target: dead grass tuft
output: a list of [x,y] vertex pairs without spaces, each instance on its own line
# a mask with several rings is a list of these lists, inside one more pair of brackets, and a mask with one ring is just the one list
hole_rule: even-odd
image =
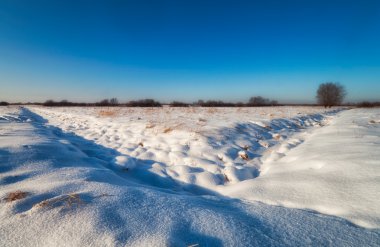
[[174,130],[172,129],[174,128],[169,127],[167,128],[165,128],[163,132],[164,133],[168,133]]
[[192,107],[187,107],[184,111],[187,113],[196,113],[196,108]]
[[248,159],[249,161],[249,157],[248,154],[244,152],[243,154],[243,152],[238,155],[242,158],[242,159],[247,161]]
[[225,184],[226,182],[230,182],[231,181],[225,173],[223,173],[224,179]]
[[3,199],[7,202],[11,202],[25,198],[29,193],[28,192],[24,192],[19,190],[17,191],[8,193],[6,197]]
[[239,157],[243,159],[244,160],[249,160],[249,157],[247,153],[243,151],[240,151],[239,153]]
[[101,110],[98,112],[98,116],[101,117],[114,117],[118,115],[118,111],[115,109],[111,109],[109,110]]
[[206,112],[209,114],[214,114],[218,112],[219,111],[215,108],[211,107],[212,108],[208,108]]
[[273,135],[273,138],[277,141],[279,141],[281,139],[281,135],[277,134]]
[[146,124],[146,129],[150,129],[155,127],[155,124],[150,122]]
[[71,194],[61,196],[61,197],[56,198],[52,199],[48,199],[43,201],[39,203],[34,205],[34,207],[44,208],[47,207],[52,208],[61,204],[63,204],[64,207],[68,208],[72,208],[75,206],[79,206],[84,204],[84,201],[81,199],[79,194],[75,193],[71,193]]

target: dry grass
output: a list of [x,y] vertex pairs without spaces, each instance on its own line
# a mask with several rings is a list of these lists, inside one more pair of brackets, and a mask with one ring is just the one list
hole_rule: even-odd
[[168,133],[174,130],[172,129],[174,128],[169,127],[167,129],[166,127],[163,131],[163,133]]
[[150,129],[155,127],[155,124],[150,122],[146,124],[146,129]]
[[175,130],[178,130],[183,129],[183,124],[179,123],[181,124],[175,124],[175,125],[164,128],[163,133],[167,133],[171,132]]
[[18,191],[8,193],[7,196],[3,199],[7,202],[10,202],[22,199],[26,197],[29,193],[21,191],[18,190]]
[[218,112],[219,111],[215,108],[211,107],[212,108],[208,108],[206,111],[206,113],[210,114],[214,114]]
[[97,115],[100,117],[114,117],[118,115],[119,111],[115,109],[110,109],[106,110],[100,110]]
[[231,181],[225,173],[223,173],[224,179],[225,184],[226,182],[230,182]]
[[242,159],[247,161],[248,159],[249,161],[249,157],[247,153],[245,152],[240,152],[239,155],[241,159],[242,157]]
[[181,107],[181,111],[183,111],[187,114],[197,113],[196,112],[197,108],[190,106],[191,107],[187,107],[183,109]]
[[236,110],[237,113],[241,113],[248,114],[249,112],[249,110],[243,107],[237,107]]
[[273,135],[273,138],[277,141],[279,141],[281,139],[281,135],[277,134]]
[[81,199],[79,194],[75,193],[71,193],[71,194],[66,195],[56,198],[52,199],[48,199],[43,201],[39,203],[34,205],[34,207],[45,208],[45,207],[49,207],[51,208],[58,205],[63,204],[63,206],[68,208],[72,208],[75,206],[79,206],[84,204],[84,201]]
[[261,140],[258,142],[262,147],[269,148],[269,143]]

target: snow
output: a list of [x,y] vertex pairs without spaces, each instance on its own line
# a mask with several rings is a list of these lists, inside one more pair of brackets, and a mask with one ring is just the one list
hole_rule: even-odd
[[[261,158],[268,152],[268,148],[278,145],[280,141],[307,127],[320,126],[329,116],[334,114],[336,110],[326,113],[324,108],[301,107],[229,108],[202,108],[198,107],[178,108],[165,107],[161,108],[120,108],[116,107],[92,108],[55,108],[33,107],[32,110],[48,120],[50,124],[95,142],[100,145],[116,150],[115,164],[122,169],[133,169],[134,179],[142,179],[144,184],[148,179],[144,177],[153,173],[187,185],[200,186],[213,191],[228,184],[235,183],[258,176],[262,161]],[[166,178],[163,187],[167,186]],[[156,181],[154,186],[160,186]]]
[[339,113],[338,117],[332,120],[328,126],[316,130],[306,136],[303,144],[288,151],[288,146],[295,143],[291,141],[283,143],[276,153],[287,154],[279,160],[274,159],[263,165],[261,174],[257,179],[244,181],[237,186],[231,186],[219,192],[226,195],[288,207],[313,209],[321,213],[342,217],[360,226],[371,228],[380,228],[380,126],[377,121],[380,117],[380,109],[367,110],[357,109]]
[[[339,128],[342,140],[360,142],[344,146],[354,148],[364,146],[356,152],[350,152],[351,156],[337,155],[342,161],[349,158],[353,163],[342,172],[342,186],[337,180],[335,188],[326,187],[326,193],[333,193],[328,189],[348,190],[364,182],[363,187],[354,191],[354,195],[361,193],[363,204],[357,205],[367,209],[361,213],[366,217],[374,217],[372,224],[376,224],[376,210],[370,210],[364,198],[372,198],[379,184],[376,165],[379,131],[379,111],[350,110],[337,113],[326,113],[321,108],[278,108],[242,109],[240,113],[233,109],[218,109],[216,113],[207,113],[208,109],[200,109],[192,114],[181,114],[182,109],[176,109],[165,115],[152,110],[151,114],[140,114],[150,109],[116,109],[121,116],[105,117],[97,115],[98,108],[31,108],[32,112],[28,110],[14,107],[0,107],[0,228],[0,246],[187,246],[197,244],[201,246],[288,246],[311,245],[356,246],[377,246],[380,241],[380,230],[356,226],[345,219],[345,215],[333,216],[331,212],[316,212],[278,203],[283,198],[303,208],[315,209],[304,204],[308,199],[302,199],[302,191],[291,191],[289,187],[291,177],[280,167],[290,165],[292,157],[311,159],[306,170],[295,163],[293,170],[295,180],[303,176],[319,186],[324,180],[313,174],[319,163],[312,164],[313,157],[327,163],[320,170],[333,164],[330,170],[324,171],[325,175],[337,178],[341,175],[329,175],[339,168],[328,159],[323,160],[318,152],[330,151],[320,143],[321,150],[310,150],[306,151],[305,145],[317,146],[318,138],[339,141],[327,129]],[[271,202],[280,206],[269,205],[265,198],[255,197],[251,192],[249,183],[265,179],[270,175],[275,179],[276,170],[285,177],[284,190],[289,189],[282,197],[277,197],[282,193],[274,193]],[[19,190],[28,193],[25,198],[9,202],[5,201],[7,194]],[[312,187],[308,194],[312,203],[318,195],[318,188]],[[334,198],[327,197],[320,200],[321,204],[331,202],[334,206]],[[248,155],[249,160],[241,159],[241,151]],[[205,120],[200,128],[196,123],[200,118]],[[379,202],[374,199],[372,207],[378,209]],[[362,174],[352,177],[355,169]],[[183,124],[177,130],[172,124]],[[353,140],[349,133],[360,136]],[[149,120],[154,127],[146,127]],[[352,198],[341,197],[351,203]],[[298,199],[293,193],[301,193]],[[278,183],[276,189],[283,190]],[[302,183],[296,190],[308,183]],[[368,168],[372,171],[362,171]]]

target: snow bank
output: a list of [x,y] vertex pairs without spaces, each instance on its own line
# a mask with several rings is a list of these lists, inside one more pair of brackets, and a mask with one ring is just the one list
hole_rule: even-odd
[[[342,112],[327,126],[315,130],[305,138],[304,143],[290,150],[286,149],[291,141],[283,143],[278,151],[273,153],[264,164],[260,176],[253,180],[244,181],[236,185],[227,187],[219,192],[232,197],[237,197],[282,206],[296,208],[306,208],[315,210],[321,213],[343,217],[360,226],[371,228],[380,228],[380,125],[377,121],[380,117],[380,109],[356,109]],[[282,154],[282,158],[278,160],[278,153]]]
[[[211,195],[197,196],[190,191],[176,191],[174,187],[163,189],[142,184],[129,179],[130,173],[115,168],[115,151],[73,134],[63,132],[59,129],[51,126],[46,126],[43,119],[22,109],[18,118],[0,122],[0,197],[0,246],[7,246],[187,246],[191,245],[208,246],[287,246],[314,245],[355,246],[376,246],[380,240],[380,232],[357,227],[342,219],[318,214],[308,211],[272,206],[254,202],[250,203]],[[12,201],[5,200],[9,194],[17,191],[26,192],[26,197]],[[159,163],[153,163],[150,169],[160,169],[163,165]],[[151,179],[158,179],[161,175],[151,173]],[[126,160],[119,158],[121,164]]]

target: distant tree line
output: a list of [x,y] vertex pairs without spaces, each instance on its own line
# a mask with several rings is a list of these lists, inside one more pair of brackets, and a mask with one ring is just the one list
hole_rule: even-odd
[[[42,105],[51,107],[68,106],[116,106],[139,107],[161,107],[163,104],[155,100],[151,99],[134,100],[126,103],[120,103],[117,98],[112,98],[110,99],[105,99],[98,102],[92,103],[83,103],[71,102],[67,100],[58,101],[50,100],[45,101]],[[174,101],[168,104],[173,107],[186,107],[190,106],[211,107],[239,107],[262,106],[278,106],[280,105],[277,101],[268,99],[260,96],[254,96],[256,97],[251,97],[247,103],[240,102],[236,103],[213,100],[203,101],[205,100],[199,100],[193,103],[187,103],[178,101]]]
[[192,104],[196,106],[209,107],[249,107],[270,106],[278,106],[280,105],[277,101],[268,99],[260,96],[254,96],[256,97],[251,97],[247,103],[246,103],[239,102],[235,103],[220,101],[216,101],[212,100],[206,101],[200,100],[197,102]]
[[376,107],[380,107],[380,101],[375,102],[363,101],[364,102],[360,102],[355,105],[358,107],[367,108]]
[[41,105],[53,107],[64,106],[110,106],[108,107],[117,106],[140,107],[157,107],[161,106],[161,103],[152,99],[146,99],[140,100],[130,101],[126,103],[119,103],[118,99],[116,98],[113,98],[109,99],[105,99],[98,102],[92,103],[81,103],[71,102],[66,100],[58,101],[48,100]]
[[64,100],[57,102],[53,100],[48,100],[46,101],[41,105],[53,107],[54,106],[87,106],[90,105],[86,103],[82,103],[70,102],[66,100]]
[[[66,100],[58,101],[48,100],[43,103],[36,102],[20,103],[22,102],[14,103],[9,103],[5,101],[0,101],[0,106],[17,105],[39,105],[55,107],[64,106],[68,107],[73,106],[108,106],[110,107],[115,106],[138,107],[159,107],[163,105],[159,102],[152,99],[146,99],[140,100],[130,101],[126,103],[119,103],[115,97],[111,99],[107,99],[94,103],[83,103],[71,102]],[[178,101],[174,101],[168,104],[169,106],[174,107],[187,107],[191,106],[210,107],[250,107],[273,106],[281,106],[285,105],[290,106],[316,106],[316,104],[280,104],[276,101],[266,99],[259,96],[250,98],[249,103],[240,103],[242,102],[234,103],[219,101],[212,100],[206,101],[200,100],[196,102],[192,103],[187,103]],[[368,108],[371,107],[380,107],[380,101],[361,101],[363,102],[354,103],[350,102],[343,104],[338,104],[343,106],[358,107]]]
[[[253,96],[246,103],[240,102],[235,103],[218,100],[198,100],[197,102],[189,103],[178,101],[174,101],[168,104],[166,104],[172,107],[187,107],[191,106],[208,107],[255,107],[276,106],[285,105],[283,104],[279,104],[278,101],[265,98],[261,96]],[[49,100],[43,103],[26,103],[28,104],[50,106],[106,106],[110,107],[115,106],[138,107],[161,107],[163,104],[153,99],[148,99],[134,100],[124,103],[120,103],[117,98],[112,98],[108,99],[104,99],[98,102],[92,103],[79,103],[66,100],[59,101]],[[346,95],[345,87],[339,83],[335,82],[326,82],[319,85],[316,96],[317,104],[327,107],[342,105],[343,100]],[[344,106],[361,107],[380,107],[380,101],[374,102],[364,101],[357,103],[345,103]],[[312,106],[316,104],[285,104],[291,106]],[[4,101],[0,102],[0,106],[9,105],[9,103]],[[23,104],[21,103],[11,103],[14,104]]]

